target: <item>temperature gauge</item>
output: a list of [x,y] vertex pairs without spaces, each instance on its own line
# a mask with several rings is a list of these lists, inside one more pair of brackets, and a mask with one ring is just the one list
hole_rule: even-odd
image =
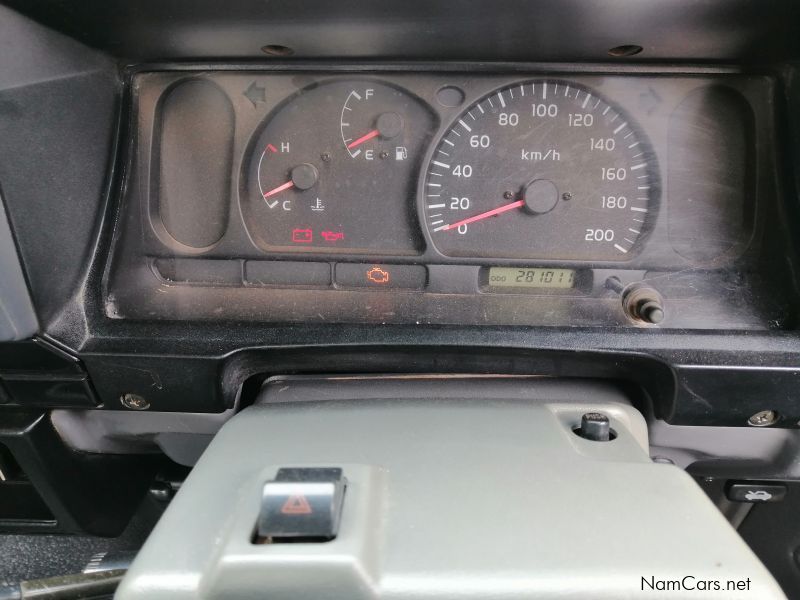
[[344,82],[312,84],[274,110],[253,140],[242,206],[248,230],[255,243],[267,252],[284,252],[370,254],[418,254],[423,243],[414,216],[416,178],[419,160],[410,160],[419,156],[432,131],[433,117],[425,106],[403,90],[378,82]]

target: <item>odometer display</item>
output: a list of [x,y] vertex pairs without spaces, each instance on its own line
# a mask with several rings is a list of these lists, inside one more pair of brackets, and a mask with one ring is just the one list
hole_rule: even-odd
[[509,86],[491,93],[462,113],[441,139],[427,167],[423,194],[425,219],[433,244],[442,255],[455,257],[605,261],[627,260],[636,250],[638,241],[647,231],[656,209],[656,162],[643,135],[623,112],[586,87],[564,81],[538,80]]
[[490,267],[488,274],[488,287],[517,288],[535,288],[568,289],[575,287],[575,271],[570,269],[530,268],[522,267]]

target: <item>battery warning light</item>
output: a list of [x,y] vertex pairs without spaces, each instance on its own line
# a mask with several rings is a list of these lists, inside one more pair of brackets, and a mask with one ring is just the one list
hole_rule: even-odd
[[373,266],[366,274],[366,278],[370,281],[376,284],[385,284],[389,283],[390,279],[390,273],[384,270],[378,266]]
[[298,228],[292,230],[292,242],[297,243],[312,243],[313,239],[313,229],[306,229]]

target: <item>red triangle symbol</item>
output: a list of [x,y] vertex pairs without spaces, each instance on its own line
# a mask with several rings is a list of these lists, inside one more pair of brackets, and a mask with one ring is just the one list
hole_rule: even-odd
[[291,495],[284,504],[281,510],[282,515],[283,514],[295,515],[312,514],[312,509],[304,495]]

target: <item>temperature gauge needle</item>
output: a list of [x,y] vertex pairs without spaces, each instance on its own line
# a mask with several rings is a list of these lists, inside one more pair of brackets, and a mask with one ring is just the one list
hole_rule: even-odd
[[462,225],[466,225],[472,223],[516,209],[521,207],[525,204],[524,200],[518,200],[516,201],[496,208],[465,219],[457,222],[439,227],[434,231],[445,231],[455,229]]
[[294,187],[295,183],[291,180],[263,194],[263,196],[265,199],[270,197],[283,191]]
[[380,131],[377,129],[375,129],[366,134],[359,138],[351,142],[347,146],[347,150],[352,149],[380,135]]

